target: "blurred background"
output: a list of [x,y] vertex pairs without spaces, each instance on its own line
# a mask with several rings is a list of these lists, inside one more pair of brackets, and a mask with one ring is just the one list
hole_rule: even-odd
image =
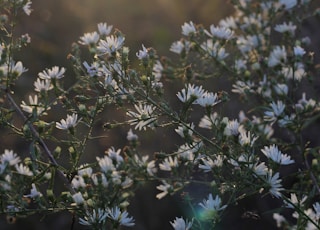
[[[142,44],[156,49],[159,55],[171,56],[170,44],[181,37],[181,24],[191,21],[202,24],[206,27],[217,22],[233,12],[232,7],[227,0],[66,0],[33,0],[32,6],[33,12],[29,17],[21,16],[17,33],[21,34],[29,33],[32,40],[31,44],[18,55],[29,70],[16,87],[18,92],[26,99],[29,92],[33,90],[33,82],[37,77],[38,73],[46,68],[50,68],[55,65],[67,67],[66,76],[72,76],[72,68],[66,56],[71,52],[71,44],[78,41],[80,36],[87,32],[97,31],[97,24],[104,21],[118,29],[126,35],[126,46],[130,47],[132,57],[140,49]],[[186,205],[174,197],[159,201],[155,199],[156,192],[154,188],[150,186],[140,190],[132,201],[129,212],[136,220],[136,230],[162,230],[171,229],[169,222],[185,213]],[[234,208],[229,220],[216,229],[256,229],[259,221],[259,229],[274,229],[271,218],[264,220],[256,220],[252,218],[240,218],[248,211],[257,211],[273,209],[269,206],[278,206],[266,199],[259,204],[255,204],[257,198],[253,197],[244,204]],[[25,219],[18,219],[15,224],[9,225],[4,216],[0,216],[0,229],[10,230],[21,229],[30,230],[53,229],[71,229],[72,215],[66,212],[61,214],[54,214],[47,216],[35,216]],[[105,149],[125,138],[126,130],[119,130],[120,136],[112,137],[105,141],[103,148]],[[16,142],[14,138],[5,137],[1,142],[3,149],[11,149]],[[308,21],[304,33],[313,36],[319,25]],[[28,143],[19,143],[20,146],[15,146],[16,150],[28,148]],[[314,39],[313,47],[320,47],[320,39]],[[156,141],[149,143],[150,147],[163,144]],[[87,229],[76,224],[73,229]]]

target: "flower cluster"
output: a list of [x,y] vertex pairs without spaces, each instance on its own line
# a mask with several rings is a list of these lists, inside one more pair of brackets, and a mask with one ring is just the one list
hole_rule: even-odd
[[[256,197],[259,202],[264,202],[264,196],[270,198],[276,207],[271,210],[264,210],[268,219],[274,218],[274,226],[295,229],[320,229],[320,204],[316,200],[320,194],[319,177],[319,141],[309,132],[320,116],[320,105],[317,94],[308,84],[315,74],[312,55],[309,50],[307,37],[298,38],[297,33],[301,27],[301,18],[310,15],[309,0],[276,0],[256,2],[248,0],[234,2],[235,14],[205,28],[191,21],[182,25],[182,38],[172,43],[169,49],[180,58],[174,61],[159,57],[155,49],[141,45],[142,49],[135,52],[134,61],[129,60],[130,49],[125,45],[126,38],[122,33],[106,23],[99,23],[96,31],[83,34],[74,46],[69,58],[75,69],[75,76],[63,67],[56,66],[40,71],[33,85],[33,91],[27,95],[27,100],[13,95],[15,83],[27,70],[20,61],[15,61],[15,50],[30,42],[29,35],[22,35],[17,39],[4,40],[0,45],[0,79],[1,93],[0,120],[3,130],[14,134],[29,144],[29,148],[18,154],[6,148],[0,156],[0,212],[11,216],[28,215],[37,212],[68,210],[77,216],[79,224],[95,229],[118,229],[122,226],[131,227],[138,222],[128,211],[135,192],[149,182],[156,183],[157,199],[162,200],[171,195],[180,194],[190,210],[167,222],[167,226],[176,230],[201,229],[212,229],[225,221],[225,215],[244,200]],[[28,15],[32,12],[31,1],[3,1],[6,13],[13,9]],[[180,81],[178,93],[166,88],[167,82],[173,80]],[[227,84],[211,84],[217,78],[222,79]],[[119,145],[119,138],[127,142],[124,147],[112,147]],[[73,85],[65,83],[66,78],[72,78]],[[59,192],[54,187],[61,181]],[[9,31],[1,24],[3,31]],[[280,37],[274,42],[273,36]],[[135,68],[134,62],[141,64]]]

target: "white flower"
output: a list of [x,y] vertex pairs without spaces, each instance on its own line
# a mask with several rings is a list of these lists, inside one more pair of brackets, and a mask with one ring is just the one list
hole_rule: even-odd
[[133,129],[130,129],[127,134],[127,140],[130,141],[137,141],[138,139],[138,135],[134,134],[132,130]]
[[211,116],[209,117],[206,115],[201,119],[198,126],[202,128],[211,129],[217,124],[218,114],[219,113],[215,112],[209,115]]
[[175,132],[181,136],[183,138],[187,137],[191,137],[193,133],[194,128],[194,124],[192,123],[190,124],[184,125],[180,125],[176,130],[175,128]]
[[137,111],[137,113],[132,111],[128,111],[127,114],[129,116],[134,118],[134,119],[127,121],[131,124],[129,125],[136,125],[135,128],[136,129],[142,130],[142,129],[146,130],[146,127],[150,127],[150,128],[154,127],[154,125],[157,119],[153,114],[156,108],[155,107],[150,105],[144,104],[139,103],[139,104],[134,106]]
[[109,171],[114,171],[115,169],[115,165],[114,167],[112,159],[107,156],[103,156],[105,157],[103,158],[96,157],[96,161],[97,160],[100,167],[103,172],[106,173]]
[[175,52],[173,53],[181,54],[185,47],[184,43],[181,41],[177,41],[173,43],[172,44],[170,47],[170,51]]
[[224,130],[224,134],[227,136],[233,136],[231,135],[235,136],[239,134],[239,123],[237,119],[233,119],[235,120],[227,120],[225,129]]
[[39,79],[41,78],[37,78],[37,79],[34,83],[35,91],[38,92],[44,91],[48,91],[53,88],[53,87],[50,80],[47,79],[43,80]]
[[25,13],[25,14],[29,16],[30,15],[32,10],[30,9],[31,7],[32,1],[30,1],[28,0],[24,6],[23,5],[23,10]]
[[216,212],[220,211],[226,208],[228,206],[226,205],[221,206],[221,199],[217,194],[214,200],[213,197],[211,193],[208,195],[208,199],[204,199],[203,202],[199,203],[199,205],[203,208],[205,212],[205,216],[211,218],[215,216]]
[[34,183],[32,183],[32,187],[30,191],[30,194],[24,196],[27,197],[33,198],[37,197],[41,197],[42,196],[41,192],[38,191]]
[[166,157],[163,162],[159,164],[160,169],[164,171],[171,171],[173,167],[174,168],[178,167],[179,165],[177,157],[176,157],[168,156],[170,157]]
[[182,29],[182,33],[183,35],[188,36],[188,35],[196,33],[196,29],[194,24],[191,20],[189,23],[185,22],[181,27]]
[[64,77],[65,69],[63,66],[61,69],[57,66],[52,67],[51,69],[47,69],[42,72],[41,72],[38,74],[39,78],[44,79],[49,79],[47,80],[56,79],[62,79],[60,78]]
[[85,188],[86,186],[86,184],[83,177],[81,176],[77,176],[79,175],[75,176],[72,180],[71,183],[73,187],[73,188],[77,189],[81,188]]
[[267,121],[273,122],[283,113],[285,108],[285,104],[281,101],[277,101],[277,103],[274,102],[270,103],[271,109],[272,110],[266,111],[264,113],[264,120]]
[[291,34],[292,35],[294,35],[294,33],[296,29],[296,25],[294,25],[291,21],[288,23],[284,22],[284,23],[276,25],[274,29],[276,29],[274,30],[280,33],[285,33],[287,32]]
[[114,160],[117,162],[117,166],[118,165],[124,161],[123,157],[120,155],[121,151],[121,149],[118,149],[116,152],[114,148],[115,147],[113,147],[109,148],[106,152],[106,153],[109,157],[110,158],[113,160]]
[[110,34],[113,27],[114,26],[110,25],[108,27],[107,23],[100,23],[96,26],[98,26],[98,30],[100,35],[106,36]]
[[195,103],[196,103],[203,107],[210,107],[214,106],[220,102],[222,102],[218,99],[218,95],[215,93],[210,92],[206,92],[202,94],[202,96],[197,99]]
[[288,89],[289,91],[287,84],[281,84],[279,83],[273,86],[273,87],[275,91],[278,95],[287,95],[288,93]]
[[281,228],[283,223],[287,222],[286,221],[286,219],[284,218],[285,217],[277,213],[274,213],[273,216],[273,218],[276,222],[278,228]]
[[135,162],[137,163],[139,167],[146,168],[147,173],[151,176],[152,176],[157,172],[157,168],[155,166],[155,161],[153,160],[149,162],[148,163],[149,156],[147,155],[143,156],[141,160],[139,158],[137,155],[134,155]]
[[190,230],[193,224],[193,221],[190,221],[190,223],[187,219],[186,222],[182,217],[180,218],[176,217],[176,219],[172,222],[170,222],[170,223],[174,229],[175,230]]
[[258,138],[259,137],[255,137],[249,130],[248,132],[242,128],[242,125],[240,129],[239,127],[239,134],[240,132],[239,138],[239,142],[241,146],[247,145],[252,147],[255,142]]
[[119,207],[115,207],[111,209],[108,209],[108,217],[113,220],[118,222],[120,225],[130,227],[135,225],[133,217],[128,217],[128,212],[126,211],[121,212],[120,208]]
[[10,68],[9,66],[9,70],[11,70],[11,74],[12,73],[17,76],[19,76],[23,73],[27,71],[27,69],[23,67],[23,65],[21,61],[19,61],[15,64],[12,64]]
[[83,45],[92,45],[96,44],[99,40],[99,34],[97,32],[94,32],[90,33],[86,33],[81,37],[80,38],[80,39],[79,43]]
[[[101,174],[92,174],[91,178],[94,184],[94,185],[99,186],[97,185],[102,184],[102,186],[106,188],[106,186],[107,188],[109,184],[105,175],[100,173]],[[99,175],[101,178],[100,180],[98,177]]]
[[249,81],[245,81],[245,82],[239,80],[237,81],[236,82],[236,83],[232,85],[233,89],[232,90],[233,93],[237,93],[241,95],[246,95],[247,93],[251,93],[255,91],[253,89],[255,85],[253,82]]
[[185,102],[190,101],[188,100],[192,99],[194,104],[195,104],[197,99],[201,97],[204,93],[204,89],[203,91],[202,86],[196,86],[189,84],[185,86],[187,87],[183,89],[179,92],[176,94],[180,101]]
[[265,166],[265,162],[261,162],[261,163],[258,164],[258,163],[255,164],[253,169],[256,175],[261,176],[263,176],[267,174],[268,173],[268,169],[266,165]]
[[273,175],[272,174],[272,170],[269,170],[269,171],[266,176],[266,180],[269,185],[270,186],[269,191],[272,195],[278,198],[279,198],[283,195],[279,192],[283,190],[281,183],[281,181],[283,180],[279,179],[279,174],[278,172]]
[[92,169],[88,164],[84,164],[79,167],[81,169],[78,169],[78,175],[80,176],[84,176],[91,177],[93,169],[92,171]]
[[287,55],[286,50],[284,46],[276,46],[271,52],[268,59],[268,66],[270,67],[274,67],[280,64],[285,62],[287,59]]
[[4,153],[0,156],[1,163],[6,163],[12,166],[13,166],[17,164],[21,161],[19,156],[17,156],[17,154],[12,151],[14,150],[9,150],[5,149]]
[[225,39],[227,40],[232,38],[234,33],[231,29],[225,27],[221,27],[212,25],[210,27],[210,31],[209,33],[206,29],[205,32],[206,34],[211,37],[216,37],[221,39]]
[[161,191],[163,192],[157,194],[156,197],[158,199],[162,199],[164,197],[172,190],[172,186],[169,184],[164,180],[163,180],[161,185],[157,186],[156,188]]
[[82,192],[80,192],[73,194],[72,197],[74,201],[77,205],[81,205],[84,204],[85,201],[81,193]]
[[148,50],[143,44],[142,46],[142,50],[139,50],[136,54],[136,56],[139,57],[137,58],[141,60],[143,59],[147,59],[149,56]]
[[294,47],[294,55],[298,57],[304,56],[303,55],[307,52],[302,47],[297,45],[297,46]]
[[292,158],[286,154],[284,154],[280,151],[276,145],[273,145],[269,146],[265,146],[264,149],[261,149],[265,156],[273,161],[282,165],[286,165],[294,163],[294,160],[290,159]]
[[26,166],[22,164],[16,164],[15,167],[18,173],[22,175],[29,176],[33,176],[32,170],[31,172],[29,168],[29,167]]
[[163,67],[160,61],[157,60],[153,67],[153,74],[156,81],[160,81],[160,80],[162,76],[162,72],[164,68]]
[[303,207],[305,202],[306,201],[308,197],[305,195],[304,194],[301,200],[298,199],[296,194],[295,193],[291,193],[290,196],[290,201],[288,201],[284,200],[285,206],[285,207],[293,209],[296,209],[295,205],[296,206],[299,208]]
[[203,164],[199,164],[199,168],[203,170],[204,172],[208,172],[213,171],[211,170],[215,167],[221,167],[223,165],[223,161],[224,157],[220,155],[218,155],[215,160],[210,159],[212,158],[207,157],[201,158],[201,160]]
[[302,93],[302,98],[299,100],[297,104],[295,104],[296,109],[300,111],[312,109],[316,106],[316,101],[311,98],[308,101],[306,98],[306,93],[304,93],[306,92]]
[[98,45],[97,49],[100,54],[107,54],[111,55],[113,54],[123,46],[125,38],[123,36],[119,36],[117,37],[112,35],[107,37],[106,36],[106,40],[100,40]]
[[67,118],[65,119],[61,119],[60,122],[56,122],[56,128],[64,130],[66,130],[74,127],[78,124],[79,120],[77,118],[77,114],[73,113],[72,115],[67,115]]
[[294,68],[290,67],[283,67],[281,71],[284,76],[288,79],[292,79],[294,80],[301,81],[304,76],[306,76],[306,72],[304,68],[304,64],[300,62],[294,64]]
[[108,215],[108,213],[104,210],[99,208],[97,211],[94,209],[93,208],[92,213],[87,210],[85,215],[84,218],[79,218],[79,222],[81,225],[85,225],[89,226],[91,225],[104,223]]
[[217,42],[213,43],[212,39],[208,39],[207,42],[203,43],[201,46],[202,49],[208,53],[211,57],[215,58],[220,61],[221,61],[230,55],[226,52],[224,47],[222,46]]
[[230,16],[225,18],[221,20],[220,19],[219,25],[222,27],[226,28],[237,29],[236,19],[232,16]]

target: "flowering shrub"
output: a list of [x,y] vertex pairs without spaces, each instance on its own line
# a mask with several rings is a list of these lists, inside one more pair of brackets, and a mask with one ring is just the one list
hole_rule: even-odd
[[[212,229],[241,201],[251,196],[270,197],[278,206],[268,212],[273,213],[274,225],[286,229],[320,229],[319,176],[319,143],[307,132],[320,116],[320,104],[311,88],[316,71],[313,61],[313,53],[307,50],[310,38],[297,36],[302,20],[312,14],[309,8],[310,0],[233,1],[235,14],[207,28],[189,21],[182,25],[182,38],[171,45],[170,50],[178,56],[174,59],[160,58],[155,49],[143,47],[135,54],[141,65],[134,69],[129,58],[129,48],[125,46],[125,36],[106,23],[99,23],[97,31],[84,34],[74,46],[69,58],[75,68],[73,72],[57,66],[42,70],[33,84],[34,90],[26,101],[14,95],[15,83],[27,70],[20,61],[16,60],[16,52],[32,41],[28,35],[17,36],[14,32],[16,19],[23,13],[28,15],[32,12],[30,0],[2,0],[0,61],[1,91],[1,129],[9,131],[30,143],[29,156],[23,159],[14,149],[3,149],[0,158],[0,211],[13,218],[29,215],[37,212],[44,213],[68,210],[76,215],[80,224],[96,229],[118,229],[122,226],[131,227],[135,225],[134,213],[129,215],[127,209],[136,190],[149,181],[157,182],[158,200],[174,194],[181,194],[191,211],[184,217],[177,217],[169,223],[173,229]],[[84,162],[87,155],[93,155],[88,146],[92,140],[106,137],[97,135],[95,129],[104,129],[104,133],[120,125],[127,129],[126,145],[122,150],[108,145],[104,155],[97,153],[94,161]],[[149,132],[175,132],[181,144],[173,144],[174,150],[170,152],[154,149],[155,154],[148,154],[141,148]],[[110,122],[104,112],[110,108],[116,108],[124,121]],[[169,92],[165,86],[171,81],[181,81],[184,86],[176,93]],[[215,86],[215,92],[211,84],[215,78],[223,78],[230,87]],[[193,194],[190,186],[204,186],[203,194]],[[65,84],[63,79],[74,77],[72,85]],[[258,214],[246,212],[252,218],[260,218]],[[61,183],[59,190],[54,186]]]

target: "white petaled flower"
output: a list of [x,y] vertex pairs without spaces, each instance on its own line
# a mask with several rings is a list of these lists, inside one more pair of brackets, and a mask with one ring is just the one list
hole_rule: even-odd
[[205,31],[206,34],[211,37],[216,37],[221,39],[225,39],[227,40],[232,38],[234,33],[235,32],[226,27],[223,27],[211,25],[210,28],[210,32],[206,30]]
[[260,176],[264,176],[267,175],[268,171],[268,169],[266,165],[265,166],[265,162],[262,162],[258,164],[257,162],[253,167],[253,169],[256,175]]
[[222,46],[217,42],[213,43],[212,39],[208,39],[207,42],[203,43],[201,46],[202,49],[208,53],[211,57],[215,58],[220,61],[224,60],[225,58],[229,56],[230,55],[226,52],[224,47]]
[[76,205],[80,205],[84,204],[85,201],[81,193],[82,192],[79,192],[72,195],[72,197],[73,199],[76,204]]
[[236,19],[232,16],[230,16],[225,18],[221,20],[220,19],[219,25],[222,27],[226,28],[237,29]]
[[286,154],[284,154],[280,151],[276,145],[273,145],[269,146],[265,146],[264,149],[261,149],[265,156],[273,161],[282,165],[286,165],[294,163],[294,160],[290,159],[292,158]]
[[299,62],[294,64],[294,68],[290,67],[283,67],[281,71],[284,76],[288,79],[291,79],[299,81],[303,80],[301,79],[306,76],[306,73],[305,68],[303,63]]
[[298,199],[296,194],[295,193],[291,193],[290,196],[290,201],[284,200],[285,207],[287,208],[296,209],[296,207],[294,206],[296,206],[300,208],[304,206],[306,204],[304,204],[308,197],[309,196],[303,195],[302,199]]
[[289,88],[287,84],[281,84],[279,83],[275,85],[274,84],[273,88],[278,95],[287,95],[289,90]]
[[119,36],[117,37],[112,35],[107,37],[106,36],[106,40],[101,40],[99,41],[97,49],[100,54],[107,54],[111,55],[113,54],[117,51],[123,46],[125,39],[123,36]]
[[113,26],[111,25],[108,26],[107,23],[100,23],[96,26],[98,27],[99,34],[105,36],[109,35],[111,33]]
[[166,157],[163,162],[159,164],[160,169],[164,171],[171,171],[173,167],[174,168],[178,167],[179,165],[177,157],[176,157],[168,156],[170,157]]
[[53,79],[60,79],[64,77],[65,69],[64,67],[61,68],[57,66],[52,67],[51,69],[47,69],[42,72],[41,72],[38,74],[39,78],[44,79],[52,80]]
[[104,223],[108,215],[108,214],[105,210],[98,208],[98,210],[93,209],[92,212],[86,211],[86,216],[85,214],[84,218],[79,218],[79,224],[89,226]]
[[139,104],[134,106],[137,111],[138,112],[129,111],[128,110],[127,115],[134,118],[135,119],[129,120],[129,123],[132,125],[136,125],[135,128],[136,129],[142,130],[142,129],[146,130],[146,126],[147,127],[153,128],[155,123],[157,119],[153,114],[156,108],[155,107],[150,105],[144,104],[139,103]]
[[273,218],[276,222],[277,228],[281,228],[284,222],[285,223],[286,223],[286,219],[284,218],[285,217],[277,213],[274,213],[273,216]]
[[22,175],[29,176],[33,176],[33,172],[31,171],[30,171],[29,167],[26,166],[22,164],[16,164],[15,167],[17,172]]
[[164,180],[163,180],[161,185],[157,186],[156,188],[161,191],[163,192],[157,194],[156,197],[157,199],[161,199],[171,192],[173,189],[171,185],[169,184]]
[[242,125],[240,129],[239,127],[239,134],[240,132],[239,138],[239,142],[241,146],[243,146],[247,145],[252,147],[255,142],[258,138],[259,137],[255,137],[253,134],[252,135],[250,131],[247,132],[246,130],[242,129]]
[[129,131],[127,133],[127,140],[130,141],[137,141],[138,139],[138,135],[134,134],[132,130],[133,129],[129,129]]
[[287,55],[286,50],[284,46],[276,46],[271,52],[268,59],[268,66],[270,67],[274,67],[280,64],[285,62],[287,59]]
[[279,192],[283,190],[284,190],[281,184],[281,180],[282,181],[279,177],[280,177],[278,172],[273,175],[273,173],[271,169],[270,169],[266,175],[266,180],[270,188],[269,187],[269,192],[274,196],[277,198],[279,198],[283,195]]
[[162,73],[164,69],[163,66],[159,60],[157,60],[153,67],[153,75],[156,81],[160,81],[161,77],[162,77]]
[[67,115],[67,118],[65,119],[61,119],[60,122],[56,122],[56,128],[60,129],[65,130],[75,127],[79,122],[81,120],[78,120],[78,115],[74,113],[71,115]]
[[195,105],[197,99],[201,97],[204,93],[205,92],[202,87],[203,86],[197,86],[190,84],[189,84],[185,86],[187,88],[182,89],[181,92],[179,92],[176,94],[180,101],[182,102],[186,102],[190,100],[190,98]]
[[209,129],[211,129],[215,126],[213,125],[217,125],[217,121],[219,116],[217,112],[215,112],[209,115],[211,116],[209,117],[206,115],[201,119],[199,123],[199,127]]
[[285,104],[281,101],[277,101],[277,103],[274,102],[270,103],[271,109],[272,110],[266,111],[264,113],[264,120],[267,121],[273,122],[276,121],[279,116],[283,114],[285,108]]
[[237,119],[233,119],[235,120],[227,120],[226,122],[226,126],[224,130],[224,134],[227,136],[237,136],[239,133],[239,125],[240,125]]
[[19,161],[21,161],[19,156],[17,156],[17,154],[12,151],[14,150],[9,150],[5,149],[4,153],[0,156],[1,163],[6,163],[12,166],[16,165],[17,164],[21,162]]
[[29,16],[30,15],[32,10],[31,11],[31,7],[32,1],[30,1],[28,0],[24,6],[23,5],[23,10],[25,13],[25,14]]
[[190,124],[184,125],[180,125],[176,130],[175,128],[175,132],[181,136],[183,138],[187,137],[191,137],[193,133],[194,128],[194,124],[192,123]]
[[33,198],[40,197],[42,196],[42,193],[38,191],[34,183],[32,183],[32,187],[30,191],[30,194],[24,196],[27,197]]
[[37,79],[34,83],[35,91],[37,92],[48,91],[52,89],[53,87],[50,80],[47,79],[43,80],[39,79],[41,78],[37,78]]
[[173,42],[170,47],[170,51],[178,54],[181,54],[184,49],[185,49],[185,46],[183,42],[181,41],[175,41],[177,42]]
[[210,107],[214,106],[220,102],[222,102],[219,99],[217,94],[215,93],[210,92],[206,92],[202,94],[202,96],[197,99],[195,103],[196,103],[203,107]]
[[98,33],[97,32],[94,32],[90,33],[85,33],[82,37],[81,35],[79,43],[83,45],[92,45],[96,44],[99,40],[99,38],[100,38]]
[[172,222],[170,222],[171,226],[175,229],[173,230],[190,230],[193,224],[193,220],[191,221],[186,220],[186,222],[182,217],[180,218],[176,217],[176,219]]
[[276,25],[274,29],[276,31],[280,33],[286,33],[286,32],[292,35],[294,35],[296,29],[296,25],[295,25],[290,21],[289,23],[285,22],[281,24]]
[[102,158],[96,157],[96,161],[97,160],[101,170],[105,173],[107,173],[107,172],[116,170],[116,169],[111,158],[107,156],[105,156]]
[[298,57],[302,57],[306,52],[302,47],[297,45],[297,46],[294,47],[294,55]]
[[312,109],[316,106],[316,101],[311,98],[308,101],[306,98],[306,93],[304,93],[306,92],[302,93],[302,97],[295,106],[297,110],[301,111],[305,110]]
[[152,176],[157,172],[157,168],[155,167],[156,165],[155,166],[155,161],[153,160],[149,162],[148,161],[149,157],[148,155],[142,156],[142,159],[139,158],[138,155],[134,155],[135,162],[137,163],[139,167],[145,168],[147,172],[150,176]]
[[186,22],[181,26],[182,30],[182,34],[186,36],[190,36],[188,35],[192,34],[196,33],[196,29],[194,24],[191,20],[189,23]]
[[85,188],[86,186],[86,184],[83,177],[82,176],[78,176],[78,175],[74,177],[71,182],[73,188],[77,189],[81,188]]
[[214,200],[211,193],[208,195],[208,199],[205,199],[200,203],[199,204],[207,213],[210,217],[211,214],[213,214],[212,218],[216,213],[216,212],[221,211],[227,207],[227,205],[225,205],[221,206],[221,199],[217,194]]
[[81,176],[91,177],[93,171],[91,167],[90,168],[88,164],[84,164],[79,167],[81,169],[78,169],[78,175]]
[[110,158],[113,160],[114,160],[117,162],[117,166],[118,165],[124,161],[123,157],[120,155],[121,151],[121,149],[118,149],[116,152],[114,148],[115,147],[113,147],[109,148],[106,152],[106,153],[109,157]]
[[[101,174],[92,174],[91,178],[94,184],[95,185],[97,186],[101,184],[104,188],[108,187],[109,184],[105,175],[100,173]],[[100,180],[99,178],[100,176]]]
[[126,211],[121,212],[120,208],[119,207],[115,207],[111,209],[108,209],[108,218],[109,218],[119,223],[120,225],[130,227],[135,225],[133,217],[129,217],[128,214],[128,212]]
[[9,69],[11,72],[12,73],[16,76],[20,76],[20,75],[28,70],[29,69],[24,68],[22,63],[23,62],[19,61],[15,64],[12,64],[10,68],[9,66]]
[[251,93],[255,91],[253,89],[255,85],[253,82],[249,81],[245,81],[245,82],[239,80],[237,81],[236,82],[236,83],[232,85],[233,89],[232,90],[233,93],[237,93],[241,95],[246,95],[247,93]]
[[148,50],[143,44],[142,46],[142,50],[139,50],[136,54],[136,56],[139,57],[137,58],[141,60],[143,59],[147,59],[149,56]]
[[217,156],[215,160],[213,160],[210,158],[209,157],[201,158],[202,164],[199,164],[199,168],[203,170],[205,172],[211,172],[214,167],[221,167],[223,165],[223,161],[224,157],[220,155],[218,156]]
[[[30,94],[29,99],[29,104],[31,105],[27,105],[23,100],[22,103],[21,105],[20,105],[22,109],[23,110],[28,113],[32,114],[34,112],[38,115],[42,114],[45,110],[45,109],[38,101],[38,96],[36,95],[35,94],[33,98]],[[47,109],[49,109],[48,107]]]

